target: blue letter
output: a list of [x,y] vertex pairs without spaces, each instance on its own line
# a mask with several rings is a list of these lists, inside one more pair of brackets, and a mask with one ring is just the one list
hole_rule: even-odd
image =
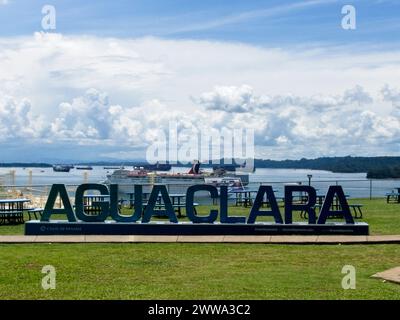
[[195,214],[193,206],[194,200],[194,196],[195,192],[200,191],[208,191],[213,199],[218,197],[218,191],[216,187],[209,185],[195,185],[191,186],[187,189],[186,200],[186,214],[189,219],[194,223],[214,223],[218,216],[218,210],[210,210],[209,216],[200,217]]
[[246,217],[238,217],[234,216],[230,217],[228,215],[228,193],[227,186],[221,186],[220,189],[220,212],[221,210],[220,218],[220,222],[223,223],[233,224],[234,223],[246,223]]
[[141,218],[142,214],[142,185],[135,185],[134,188],[135,193],[134,212],[132,216],[127,216],[119,214],[118,193],[118,185],[112,184],[110,186],[110,206],[111,216],[115,221],[127,223],[128,222],[136,222]]
[[[167,215],[171,223],[177,223],[178,221],[173,208],[171,202],[168,192],[165,185],[154,185],[147,206],[145,210],[143,220],[142,218],[142,223],[146,223],[150,222],[152,215]],[[158,197],[160,192],[166,209],[164,210],[154,210],[157,204]],[[135,201],[136,204],[136,198]]]
[[[254,224],[258,216],[273,216],[276,223],[283,223],[282,217],[279,208],[273,191],[272,186],[260,186],[260,187],[253,205],[247,222],[249,224]],[[268,199],[271,207],[271,211],[260,211],[259,209],[262,207],[264,195],[266,193]]]
[[[317,224],[325,224],[327,218],[331,215],[342,215],[345,219],[347,224],[354,224],[353,218],[351,214],[349,206],[342,188],[341,186],[330,186],[321,210],[319,218]],[[331,211],[330,209],[334,201],[335,193],[338,200],[338,204],[342,210],[336,211]]]
[[87,222],[104,222],[109,214],[109,201],[93,202],[91,206],[97,206],[101,208],[101,214],[97,215],[90,216],[85,213],[83,199],[85,191],[90,190],[95,190],[100,191],[100,195],[109,195],[109,191],[105,185],[97,184],[82,184],[77,188],[75,196],[75,203],[76,215],[78,219]]
[[[309,224],[316,224],[316,216],[314,207],[316,203],[316,192],[314,188],[310,186],[285,186],[285,224],[292,224],[292,211],[306,211],[308,214],[308,220]],[[293,192],[304,192],[308,194],[308,203],[304,204],[293,204]]]
[[[41,221],[48,222],[52,214],[66,214],[69,222],[76,222],[76,218],[74,213],[64,184],[53,184],[49,194],[41,220]],[[55,209],[54,207],[58,194],[60,195],[60,198],[65,208]]]

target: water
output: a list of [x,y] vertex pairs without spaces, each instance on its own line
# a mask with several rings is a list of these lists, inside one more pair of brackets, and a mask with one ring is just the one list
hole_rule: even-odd
[[346,193],[351,197],[356,198],[384,197],[386,193],[390,192],[396,188],[400,188],[400,180],[370,180],[366,179],[366,173],[335,173],[328,171],[300,169],[257,169],[256,173],[251,176],[251,186],[255,187],[261,183],[268,184],[272,184],[278,192],[280,196],[283,196],[284,185],[288,183],[300,183],[307,186],[309,182],[307,175],[312,175],[311,184],[316,189],[318,194],[325,194],[330,185],[341,185]]
[[[373,197],[381,197],[395,188],[400,187],[400,180],[373,180],[371,190],[370,180],[366,180],[366,173],[333,173],[328,171],[297,169],[266,169],[262,168],[250,175],[250,183],[249,187],[256,188],[262,183],[267,184],[272,184],[277,191],[282,196],[284,185],[288,183],[300,183],[308,185],[308,180],[307,175],[312,174],[311,183],[317,190],[321,194],[325,193],[330,185],[342,185],[346,193],[352,197],[363,198],[369,197],[371,192]],[[89,171],[73,169],[68,173],[54,172],[52,168],[0,168],[0,184],[5,185],[32,186],[49,185],[56,183],[60,183],[70,185],[77,185],[88,182],[93,183],[97,183],[105,180],[107,174],[111,174],[114,170],[107,170],[102,167],[93,167],[93,170]],[[187,172],[189,168],[181,168],[175,167],[169,172]],[[15,175],[10,174],[11,171],[15,171]]]

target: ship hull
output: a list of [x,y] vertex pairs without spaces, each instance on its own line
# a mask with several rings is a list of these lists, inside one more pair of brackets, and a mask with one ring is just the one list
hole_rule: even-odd
[[[119,189],[119,197],[123,199],[129,198],[128,194],[134,192],[134,185],[143,185],[143,193],[150,193],[154,185],[165,185],[170,195],[171,194],[185,194],[190,186],[207,184],[212,185],[218,188],[223,185],[230,187],[245,187],[249,182],[248,175],[235,174],[231,175],[217,177],[211,176],[206,176],[201,174],[197,175],[166,175],[159,174],[155,175],[131,176],[125,171],[119,170],[107,177],[106,184],[117,184]],[[196,192],[196,198],[209,197],[209,193],[205,191]]]

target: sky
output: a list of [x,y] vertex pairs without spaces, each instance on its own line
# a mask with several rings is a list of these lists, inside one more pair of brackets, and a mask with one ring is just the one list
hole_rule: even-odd
[[[143,159],[149,147],[176,122],[183,142],[195,131],[217,134],[223,130],[254,129],[255,156],[259,158],[284,159],[314,158],[324,156],[371,156],[400,155],[400,1],[382,0],[342,1],[328,0],[272,1],[219,0],[75,1],[0,0],[0,162],[16,162],[35,161],[51,162]],[[355,7],[355,29],[343,29],[341,20],[347,15],[341,11],[346,4]],[[46,29],[42,22],[48,13],[41,10],[47,5],[55,7],[55,29]]]

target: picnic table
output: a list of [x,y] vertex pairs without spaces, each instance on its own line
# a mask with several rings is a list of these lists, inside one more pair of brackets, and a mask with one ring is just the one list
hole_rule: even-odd
[[[185,201],[186,197],[186,193],[170,193],[169,196],[172,205],[174,209],[178,214],[178,217],[182,217],[182,208],[186,208],[186,203]],[[148,200],[151,193],[150,192],[147,192],[143,193],[143,200],[142,198],[143,204],[143,209],[145,209],[146,208],[148,204]],[[160,194],[157,198],[157,203],[156,207],[159,209],[165,208],[165,205],[162,200],[162,196]],[[129,196],[129,200],[130,208],[133,208],[135,199],[134,198],[134,193],[132,192],[130,193],[125,193]],[[199,204],[198,203],[194,203],[194,207],[198,206]]]
[[[398,188],[394,188],[394,190],[390,193],[386,193],[387,201],[387,203],[400,203],[400,187]],[[396,191],[397,189],[397,193]]]
[[[177,193],[175,194],[169,194],[172,204],[181,204],[183,198],[184,199],[186,196],[186,194]],[[135,199],[134,198],[134,192],[128,192],[130,193],[125,193],[129,196],[129,200],[130,208],[133,208]],[[149,197],[151,193],[150,192],[147,192],[143,193],[143,198],[142,200],[147,203]],[[162,202],[162,198],[159,194],[157,201],[157,202],[161,203]]]
[[[83,196],[83,200],[84,210],[86,214],[91,215],[97,215],[101,213],[102,208],[96,203],[108,202],[109,204],[110,200],[110,195],[88,194],[90,195],[85,195]],[[121,205],[123,204],[124,200],[119,200],[118,203],[119,204],[118,209],[120,213],[121,210]]]
[[235,206],[244,205],[244,207],[250,206],[253,204],[253,200],[251,194],[253,193],[257,193],[258,191],[259,190],[251,189],[233,189],[235,190],[230,190],[228,193],[235,195]]
[[181,194],[175,193],[177,194],[169,194],[169,196],[171,199],[172,205],[182,205],[180,204],[184,203],[184,199],[186,198],[186,194]]
[[[128,193],[124,193],[129,196],[129,208],[132,209],[134,205],[135,199],[135,193],[133,192],[126,192]],[[148,199],[151,193],[152,192],[143,192],[142,195],[142,200],[143,202],[147,202]]]
[[100,206],[96,205],[96,203],[101,202],[110,202],[110,197],[111,196],[107,195],[89,194],[83,196],[83,200],[84,210],[86,214],[91,215],[96,215],[100,214],[102,209]]
[[[363,218],[363,214],[362,209],[363,205],[361,204],[348,204],[350,209],[354,214],[354,218],[357,219],[361,219]],[[321,210],[323,203],[325,200],[325,195],[317,195],[317,201],[315,206],[314,207],[315,210],[319,212]],[[331,210],[340,210],[341,208],[339,201],[337,197],[335,197],[334,202],[332,205]],[[308,219],[308,215],[306,211],[301,211],[300,216],[302,218]],[[350,199],[350,195],[346,194],[345,195],[346,199]],[[339,216],[333,215],[329,218],[339,218],[337,217]]]
[[[361,204],[349,204],[350,212],[352,212],[355,219],[361,219],[363,218],[363,214],[362,209],[363,205]],[[301,217],[305,219],[308,219],[308,215],[307,212],[303,211],[301,211],[300,216]],[[317,212],[321,212],[320,211],[322,207],[323,206],[318,204],[314,206],[314,209],[319,211]],[[339,218],[341,217],[341,216],[334,214],[328,218],[332,219]]]
[[[325,197],[327,197],[323,194],[317,194],[316,197],[316,204],[318,205],[322,205],[325,200]],[[302,204],[304,204],[308,202],[308,196],[306,195],[300,195],[296,197],[298,197],[299,198],[299,202]],[[337,197],[335,197],[333,206],[334,208],[338,208],[340,207],[339,200]],[[350,195],[349,194],[345,194],[346,199],[350,199]]]
[[25,223],[24,222],[24,218],[23,214],[25,210],[25,204],[30,202],[30,200],[28,199],[0,199],[0,224],[4,224],[7,222],[11,224]]
[[[228,191],[229,194],[233,194],[235,196],[234,198],[235,202],[235,206],[243,205],[245,207],[252,206],[253,204],[253,198],[252,194],[256,194],[260,191],[257,189],[233,189]],[[264,206],[264,204],[269,205],[269,201],[266,199],[266,195],[265,194],[265,198],[262,203]],[[275,194],[278,190],[273,190]],[[280,197],[276,197],[277,199]]]
[[89,205],[94,203],[95,202],[100,202],[109,201],[110,197],[110,195],[104,195],[91,194],[87,195],[83,195],[84,203],[85,204]]
[[[183,194],[178,193],[174,194],[169,194],[172,206],[177,213],[178,213],[178,217],[182,217],[182,208],[186,208],[186,204],[185,200],[186,198],[186,194]],[[156,207],[160,209],[165,208],[165,205],[162,200],[162,196],[159,195],[157,199],[157,203]],[[143,204],[144,210],[147,206],[149,202],[145,200]],[[198,204],[194,202],[194,207],[198,206]],[[148,199],[149,194],[144,199]]]

